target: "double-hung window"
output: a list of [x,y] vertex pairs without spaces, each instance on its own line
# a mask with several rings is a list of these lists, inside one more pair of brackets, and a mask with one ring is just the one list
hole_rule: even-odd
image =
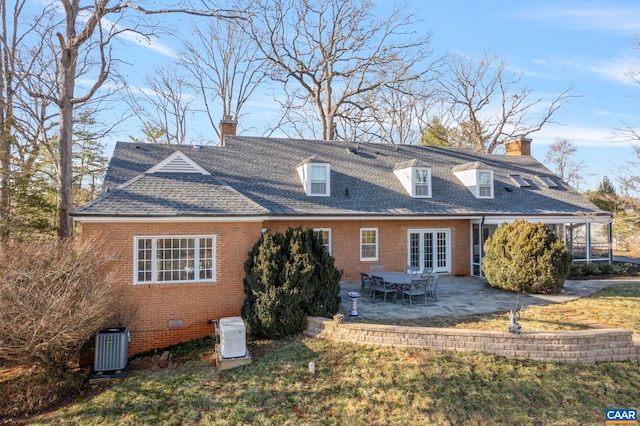
[[326,195],[327,191],[327,167],[323,165],[311,165],[310,170],[310,191],[311,195]]
[[493,198],[493,191],[492,172],[484,170],[479,170],[477,175],[478,183],[478,198]]
[[151,237],[135,237],[135,284],[179,283],[211,281],[215,281],[215,236],[173,236]]
[[414,197],[430,197],[430,169],[419,169],[414,169]]
[[329,228],[314,228],[314,233],[322,238],[323,245],[327,250],[328,253],[331,254],[331,229]]
[[360,252],[360,261],[373,261],[378,260],[378,228],[361,228],[360,232],[361,236],[360,241],[361,245]]

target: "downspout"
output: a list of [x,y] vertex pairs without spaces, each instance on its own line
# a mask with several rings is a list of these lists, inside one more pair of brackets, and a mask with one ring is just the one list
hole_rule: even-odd
[[485,220],[485,216],[483,215],[481,219],[481,221],[479,231],[480,253],[479,265],[480,271],[480,277],[484,279],[484,275],[482,266],[483,262],[484,248],[483,227]]
[[613,219],[612,219],[607,223],[608,241],[608,250],[609,264],[612,264],[613,260],[613,243],[612,238],[613,236],[612,231],[612,227]]

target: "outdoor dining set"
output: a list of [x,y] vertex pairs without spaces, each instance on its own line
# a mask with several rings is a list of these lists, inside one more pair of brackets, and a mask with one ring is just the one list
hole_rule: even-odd
[[412,308],[414,298],[422,298],[426,306],[429,299],[436,300],[436,291],[439,275],[433,272],[431,268],[426,268],[422,270],[408,265],[406,272],[391,272],[385,271],[383,265],[370,265],[368,274],[359,270],[362,285],[360,293],[362,297],[368,297],[372,300],[379,295],[385,303],[387,300],[396,302],[399,298],[402,303],[408,298],[409,304]]

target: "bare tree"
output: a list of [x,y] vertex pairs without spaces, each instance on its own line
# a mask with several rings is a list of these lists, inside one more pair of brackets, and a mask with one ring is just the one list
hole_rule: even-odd
[[553,171],[564,181],[568,183],[574,188],[579,189],[579,186],[583,179],[580,173],[584,166],[584,161],[575,161],[573,158],[577,151],[575,146],[570,140],[558,138],[555,142],[550,145],[545,157],[545,163],[551,166]]
[[194,42],[185,42],[180,60],[181,65],[187,69],[195,79],[191,84],[194,91],[200,95],[204,106],[204,111],[212,129],[220,139],[219,120],[223,117],[231,116],[237,120],[240,116],[243,107],[265,78],[265,60],[258,57],[258,48],[239,22],[234,20],[212,20],[205,23],[202,27],[194,23]]
[[[166,68],[157,68],[154,74],[145,78],[145,88],[139,89],[130,89],[129,95],[126,99],[133,112],[143,123],[143,131],[147,137],[154,136],[149,140],[156,143],[179,144],[187,143],[188,116],[191,112],[190,106],[194,99],[192,95],[184,92],[189,86],[183,76],[179,75],[175,68]],[[154,133],[151,129],[157,129]]]
[[[54,32],[57,43],[56,59],[59,72],[56,79],[59,89],[55,96],[39,92],[31,92],[33,96],[46,97],[57,106],[59,113],[59,135],[58,139],[59,161],[59,238],[69,238],[73,236],[73,231],[70,213],[73,207],[72,145],[74,108],[89,102],[112,74],[114,62],[111,55],[111,42],[124,32],[131,31],[147,36],[153,33],[154,25],[145,26],[139,18],[144,15],[178,13],[228,19],[242,17],[242,13],[210,7],[203,0],[201,9],[193,8],[190,2],[184,3],[178,8],[171,7],[150,9],[133,2],[98,0],[81,4],[80,0],[60,0],[59,5],[64,14],[64,20]],[[77,92],[80,88],[76,86],[79,69],[87,71],[90,67],[93,71],[94,78],[81,95]],[[137,18],[127,11],[134,11],[138,13]]]
[[17,138],[15,132],[16,127],[15,104],[18,98],[17,93],[20,87],[23,76],[18,70],[22,65],[19,46],[22,39],[30,34],[39,22],[40,17],[35,17],[28,26],[19,32],[20,23],[22,19],[25,0],[13,2],[13,9],[7,10],[7,1],[0,1],[0,132],[0,240],[5,241],[10,235],[13,220],[12,207],[12,184],[15,180],[15,175],[12,170],[12,160]]
[[357,141],[380,142],[392,144],[419,144],[429,124],[427,120],[432,104],[432,94],[427,83],[423,81],[410,81],[403,84],[382,87],[378,90],[366,93],[355,103],[348,103],[340,115],[338,135],[346,139],[350,137]]
[[427,73],[430,65],[424,65],[430,55],[428,34],[415,38],[410,27],[413,23],[411,16],[405,14],[404,9],[396,8],[389,15],[376,18],[373,3],[367,0],[355,1],[345,0],[309,1],[287,0],[264,0],[259,9],[260,17],[251,28],[253,38],[270,64],[270,77],[283,85],[286,98],[280,102],[284,112],[283,124],[293,125],[294,132],[308,131],[318,138],[332,140],[337,138],[338,121],[349,120],[348,113],[353,105],[358,105],[365,95],[386,88],[392,90],[407,82],[421,80]]
[[[454,54],[449,61],[448,71],[444,78],[440,79],[440,94],[444,104],[448,106],[446,123],[455,123],[459,129],[458,136],[481,152],[492,153],[508,140],[518,136],[525,136],[538,131],[544,126],[553,122],[553,115],[573,97],[570,87],[547,99],[535,95],[532,88],[522,85],[522,75],[510,73],[507,64],[495,55],[486,54],[479,60]],[[543,107],[541,115],[532,118],[534,110]]]

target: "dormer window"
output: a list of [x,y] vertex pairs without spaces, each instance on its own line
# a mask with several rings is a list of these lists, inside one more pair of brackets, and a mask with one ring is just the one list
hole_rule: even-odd
[[301,180],[305,192],[307,196],[330,196],[330,164],[314,156],[304,161],[298,165],[297,170]]
[[492,171],[478,170],[477,178],[478,186],[478,198],[493,198],[493,176]]
[[323,165],[311,165],[310,168],[311,171],[310,176],[310,195],[326,195],[327,183],[327,166]]
[[432,194],[431,185],[431,169],[425,166],[425,164],[416,160],[411,160],[409,161],[397,164],[394,168],[394,173],[410,196],[416,198],[431,198]]
[[413,181],[414,195],[416,197],[431,197],[430,182],[430,169],[413,169],[414,173],[414,183]]
[[454,174],[476,198],[490,199],[494,198],[494,185],[493,170],[481,162],[475,162],[458,165],[454,167],[452,170]]

